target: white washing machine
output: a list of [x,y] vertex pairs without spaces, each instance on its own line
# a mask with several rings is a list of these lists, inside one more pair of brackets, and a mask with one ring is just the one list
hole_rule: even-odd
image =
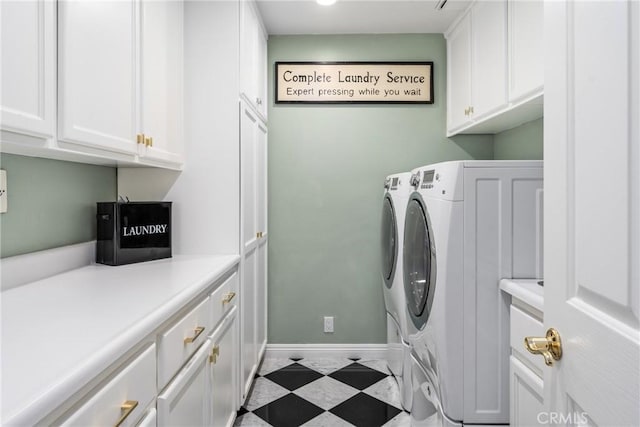
[[403,407],[408,410],[411,404],[410,361],[410,349],[407,339],[407,332],[406,303],[403,283],[402,264],[402,246],[404,231],[404,223],[405,211],[409,196],[413,190],[409,183],[411,172],[389,175],[385,180],[382,208],[381,237],[381,262],[382,284],[386,311],[388,344],[387,351],[387,360],[390,370],[398,382]]
[[[412,425],[440,425],[509,424],[509,365],[508,304],[499,289],[499,279],[541,277],[543,161],[455,161],[423,166],[412,171],[411,183],[414,189],[407,204],[404,230],[403,281],[407,303],[408,337],[412,355],[413,388]],[[439,411],[438,416],[428,417],[424,407],[426,400]]]

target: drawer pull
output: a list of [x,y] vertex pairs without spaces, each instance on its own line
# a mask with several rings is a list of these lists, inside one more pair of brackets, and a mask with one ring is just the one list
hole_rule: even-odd
[[236,295],[236,293],[234,292],[230,292],[226,294],[222,301],[223,305],[231,302]]
[[217,362],[217,358],[219,355],[220,351],[219,346],[216,345],[212,350],[210,355],[209,358],[210,363],[214,364]]
[[184,344],[188,344],[194,342],[202,333],[205,329],[205,327],[197,327],[194,329],[195,335],[192,337],[188,337],[184,339]]
[[129,400],[124,402],[121,406],[121,414],[120,418],[116,421],[115,427],[119,427],[134,410],[138,405],[138,401]]

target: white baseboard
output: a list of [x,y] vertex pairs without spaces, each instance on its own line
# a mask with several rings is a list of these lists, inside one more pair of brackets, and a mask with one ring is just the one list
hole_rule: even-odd
[[13,288],[67,271],[85,266],[95,262],[96,241],[82,243],[0,259],[0,289],[4,291]]
[[387,344],[267,344],[265,354],[265,358],[291,358],[324,357],[374,359],[386,359],[386,354]]

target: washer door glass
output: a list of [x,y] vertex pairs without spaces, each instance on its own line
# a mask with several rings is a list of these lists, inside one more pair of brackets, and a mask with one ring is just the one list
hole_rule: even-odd
[[383,204],[382,217],[381,236],[382,272],[385,283],[388,288],[391,288],[393,279],[397,254],[397,233],[396,220],[392,203],[389,196],[385,196]]
[[404,284],[409,310],[413,316],[421,317],[425,310],[431,285],[432,268],[436,268],[432,263],[432,245],[429,230],[429,225],[422,204],[416,199],[412,197],[407,207],[404,238]]

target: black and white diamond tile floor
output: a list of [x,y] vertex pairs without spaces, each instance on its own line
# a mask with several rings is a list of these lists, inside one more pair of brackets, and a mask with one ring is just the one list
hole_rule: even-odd
[[404,427],[410,424],[409,415],[402,410],[396,381],[388,372],[385,360],[366,360],[334,358],[318,358],[288,359],[268,358],[263,360],[251,390],[236,419],[235,426],[265,427],[354,427]]

